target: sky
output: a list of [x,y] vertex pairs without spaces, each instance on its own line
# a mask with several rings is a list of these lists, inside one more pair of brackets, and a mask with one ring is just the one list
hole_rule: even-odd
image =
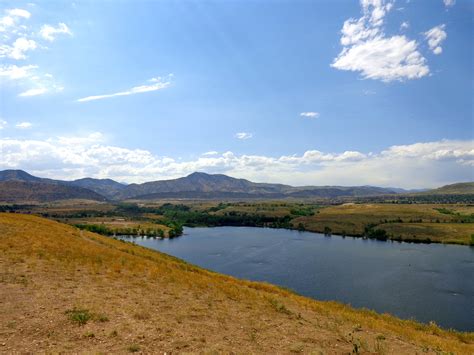
[[456,182],[474,180],[474,69],[473,65],[474,2],[469,0],[292,0],[74,1],[10,1],[0,0],[0,169],[22,169],[38,176],[70,180],[83,177],[109,178],[128,183],[181,177],[196,171],[225,174],[258,182],[274,182],[296,185],[371,185],[410,188],[428,188]]

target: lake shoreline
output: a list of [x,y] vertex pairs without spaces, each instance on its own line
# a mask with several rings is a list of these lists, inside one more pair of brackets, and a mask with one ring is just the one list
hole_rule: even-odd
[[[250,225],[188,225],[184,224],[183,227],[190,228],[208,228],[231,227],[244,227],[268,229],[281,229],[290,231],[307,232],[317,234],[323,234],[324,236],[329,238],[333,236],[343,238],[343,239],[347,237],[368,240],[375,240],[388,242],[392,242],[416,244],[433,244],[456,245],[474,247],[474,244],[451,241],[440,241],[427,238],[423,239],[411,238],[391,237],[383,238],[371,237],[361,234],[347,234],[343,235],[334,233],[326,234],[322,231],[306,229],[302,230],[297,228],[277,227],[266,226]],[[146,236],[150,238],[163,239],[170,239],[182,236],[184,233],[172,237],[164,236],[166,237],[150,236]],[[140,237],[145,235],[136,234],[131,236]],[[110,234],[107,236],[116,236],[111,234]],[[127,234],[121,234],[122,236]]]
[[[142,236],[122,236],[117,239],[132,241],[136,244],[162,252],[215,272],[255,281],[264,281],[290,289],[301,295],[319,300],[336,301],[358,308],[368,308],[380,313],[388,312],[400,318],[409,319],[420,313],[416,320],[427,324],[433,320],[447,329],[453,328],[451,317],[465,317],[463,309],[471,307],[469,297],[474,291],[460,279],[460,274],[465,279],[473,271],[474,259],[470,249],[454,245],[407,243],[380,243],[377,239],[345,238],[332,238],[319,233],[291,230],[280,228],[222,227],[186,227],[182,238],[156,240]],[[426,308],[428,304],[439,310],[452,303],[456,306],[452,316],[448,314],[434,316],[430,310]],[[443,266],[438,263],[439,257],[444,260]],[[343,291],[350,288],[350,293]],[[461,330],[465,328],[453,327]]]

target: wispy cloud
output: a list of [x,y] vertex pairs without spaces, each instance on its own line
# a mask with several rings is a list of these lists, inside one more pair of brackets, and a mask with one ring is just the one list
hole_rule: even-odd
[[383,27],[385,15],[393,8],[393,1],[377,0],[378,1],[361,0],[362,11],[363,15],[358,19],[349,19],[345,21],[341,31],[342,35],[340,41],[343,47],[342,51],[334,60],[330,67],[341,70],[360,72],[363,78],[379,80],[386,82],[420,78],[429,74],[429,68],[426,64],[426,60],[418,50],[418,44],[415,40],[411,40],[403,35],[387,36],[384,32]]
[[[45,40],[51,42],[60,34],[73,34],[65,23],[59,23],[57,27],[49,25],[43,25],[39,31],[35,28],[36,24],[31,21],[32,14],[26,10],[17,8],[3,10],[3,17],[0,17],[0,33],[2,40],[0,46],[0,58],[7,58],[11,61],[24,61],[28,59],[29,54],[33,51],[47,48],[44,44]],[[47,93],[61,92],[63,87],[55,81],[54,77],[50,74],[41,72],[38,65],[30,64],[21,66],[14,64],[4,64],[0,66],[0,77],[4,78],[6,86],[10,82],[14,82],[13,89],[20,87],[23,91],[17,96],[24,97],[28,97],[41,95]]]
[[37,96],[44,94],[48,91],[46,88],[42,87],[38,88],[35,88],[29,89],[19,94],[18,96],[22,97],[26,97]]
[[14,65],[3,65],[5,66],[0,66],[0,77],[3,77],[10,80],[15,80],[20,79],[27,78],[33,75],[32,71],[38,68],[38,66],[36,65],[31,65],[19,66],[21,67]]
[[50,73],[43,74],[37,71],[38,67],[37,65],[27,65],[19,66],[12,64],[8,65],[0,65],[0,78],[4,78],[6,84],[8,81],[17,82],[21,86],[30,88],[17,95],[23,97],[37,96],[53,92],[59,92],[63,90],[63,87],[55,82],[54,78]]
[[239,132],[235,134],[235,138],[242,140],[246,140],[252,138],[253,136],[253,134],[252,133],[244,132]]
[[111,98],[119,96],[126,96],[155,91],[163,89],[169,87],[171,83],[169,80],[169,77],[166,79],[159,77],[151,79],[147,81],[151,84],[149,84],[133,87],[125,91],[118,92],[110,94],[106,94],[89,96],[83,98],[77,99],[77,102],[84,102],[104,99]]
[[17,9],[6,9],[4,16],[0,18],[0,32],[6,34],[8,39],[10,33],[16,33],[18,30],[17,26],[21,20],[30,18],[31,14],[26,10],[15,8]]
[[220,154],[216,151],[209,151],[202,154],[204,156],[211,156]]
[[57,35],[63,34],[71,36],[73,34],[72,33],[68,26],[64,23],[59,23],[57,27],[55,27],[51,25],[43,25],[40,30],[39,35],[44,39],[48,41],[52,42],[55,40]]
[[455,5],[456,1],[457,0],[443,0],[445,6],[447,7],[451,7]]
[[432,52],[437,55],[441,54],[442,50],[441,43],[447,38],[447,34],[444,30],[446,25],[442,24],[434,27],[424,33],[425,37],[428,42],[429,47]]
[[16,124],[15,127],[19,129],[28,129],[32,127],[32,123],[28,122],[20,122]]
[[302,112],[301,111],[300,116],[307,118],[317,118],[321,115],[319,114],[321,113],[315,112],[309,111],[311,112]]
[[8,123],[7,125],[7,121],[0,119],[0,130],[1,130],[7,127]]

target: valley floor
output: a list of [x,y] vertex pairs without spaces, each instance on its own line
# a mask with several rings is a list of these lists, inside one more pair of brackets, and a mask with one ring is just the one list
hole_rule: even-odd
[[163,254],[35,216],[0,212],[0,352],[74,352],[273,353],[347,354],[352,353],[393,354],[438,354],[445,353],[474,354],[474,334],[442,330],[435,325],[425,325],[367,311],[358,311],[337,303],[315,301],[267,284],[244,281],[207,271]]

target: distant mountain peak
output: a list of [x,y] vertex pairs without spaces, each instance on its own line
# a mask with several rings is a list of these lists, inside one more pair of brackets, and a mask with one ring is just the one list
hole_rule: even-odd
[[0,181],[24,181],[28,182],[35,181],[39,181],[43,179],[34,176],[28,173],[23,170],[15,169],[10,169],[6,170],[0,171]]
[[211,174],[210,174],[203,172],[195,171],[197,172],[194,172],[186,176],[186,177],[190,178],[191,177],[208,177],[213,175]]
[[[122,184],[110,179],[84,178],[72,181],[55,180],[36,177],[22,170],[8,170],[0,171],[0,182],[15,182],[16,184],[4,184],[4,188],[10,186],[28,191],[35,190],[28,185],[41,186],[37,183],[58,185],[72,187],[78,187],[88,190],[112,200],[175,198],[217,198],[264,198],[268,199],[295,198],[333,198],[390,195],[400,193],[405,193],[408,191],[397,188],[385,188],[367,185],[363,186],[304,186],[296,187],[282,184],[262,183],[257,183],[241,178],[236,178],[222,174],[211,174],[199,171],[194,172],[186,176],[175,179],[145,182],[141,184]],[[423,194],[474,194],[474,183],[462,183],[445,186],[435,190],[427,191]],[[55,188],[55,193],[61,192],[61,197],[78,195],[79,190],[63,190]],[[88,196],[94,199],[98,196],[89,194]],[[54,187],[48,187],[52,192]],[[34,183],[29,185],[20,183]]]

